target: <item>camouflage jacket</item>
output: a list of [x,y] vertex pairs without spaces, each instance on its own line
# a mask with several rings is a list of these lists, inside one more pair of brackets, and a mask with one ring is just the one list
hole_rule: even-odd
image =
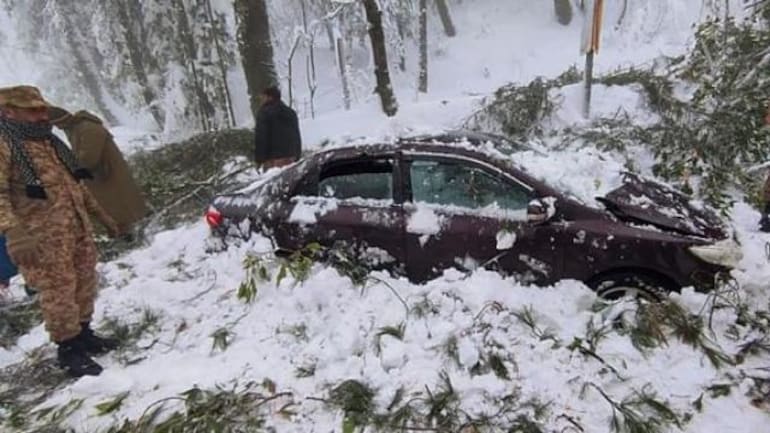
[[25,141],[24,146],[48,196],[47,199],[28,198],[24,179],[19,167],[12,163],[10,145],[0,136],[0,232],[5,233],[9,228],[20,225],[41,235],[48,232],[48,228],[54,226],[64,218],[79,217],[86,229],[91,232],[89,213],[101,220],[110,219],[88,190],[80,183],[75,180],[69,171],[60,161],[53,147],[46,141]]

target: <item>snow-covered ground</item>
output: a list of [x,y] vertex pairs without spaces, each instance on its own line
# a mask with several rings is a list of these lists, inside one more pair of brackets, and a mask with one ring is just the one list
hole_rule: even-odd
[[[144,349],[98,359],[106,368],[102,376],[82,378],[48,400],[44,406],[61,405],[79,398],[85,402],[66,422],[79,431],[96,432],[123,418],[138,419],[150,404],[196,386],[206,390],[217,385],[269,380],[279,391],[293,394],[264,412],[268,415],[290,401],[298,403],[290,420],[275,415],[267,421],[279,431],[337,431],[343,414],[307,397],[327,397],[330,388],[348,379],[360,380],[377,391],[376,401],[382,411],[400,387],[409,395],[440,386],[439,373],[446,372],[459,396],[460,408],[475,417],[496,412],[505,396],[517,394],[521,402],[533,400],[551,403],[544,424],[557,430],[569,426],[565,414],[591,432],[606,431],[613,410],[594,387],[585,392],[586,384],[596,385],[618,402],[638,391],[651,391],[683,417],[688,413],[693,419],[682,427],[684,432],[762,432],[770,414],[752,406],[746,395],[753,382],[745,376],[762,376],[767,358],[751,358],[739,366],[715,369],[703,353],[671,337],[669,344],[644,354],[633,347],[630,337],[612,328],[613,308],[595,311],[595,294],[577,281],[564,281],[548,288],[525,286],[485,270],[468,275],[453,271],[422,286],[380,274],[362,290],[330,268],[315,265],[306,281],[299,284],[289,275],[278,286],[274,281],[259,284],[256,302],[247,305],[236,297],[236,289],[246,276],[240,264],[245,255],[270,251],[270,243],[261,237],[219,253],[205,253],[206,227],[201,223],[158,234],[150,246],[100,267],[108,283],[101,293],[97,323],[109,317],[136,324],[148,310],[159,316],[159,323],[136,344]],[[747,301],[755,308],[767,306],[770,271],[763,249],[770,236],[754,232],[756,213],[738,205],[733,214],[745,254],[741,272],[735,272]],[[736,322],[735,310],[718,310],[713,318],[714,341],[725,353],[733,354],[754,334],[742,326],[738,341],[726,337],[728,328]],[[2,366],[20,359],[24,353],[46,343],[47,336],[39,326],[0,357]],[[593,349],[605,362],[591,358],[570,347],[577,337],[587,341],[589,324],[609,332]],[[687,290],[672,298],[696,315],[707,311],[714,298]],[[473,366],[484,365],[492,354],[502,359],[509,378],[502,378],[489,371],[476,372]],[[118,411],[99,416],[95,406],[123,393],[129,393]],[[545,339],[515,316],[531,307],[538,327],[554,337]],[[226,327],[230,344],[224,349],[213,349],[213,332]],[[403,339],[376,336],[382,327],[404,325]],[[730,395],[710,398],[709,386],[737,383]],[[704,394],[702,413],[692,403]],[[170,403],[166,407],[177,410],[181,403]]]
[[[467,275],[453,270],[422,286],[379,273],[362,289],[329,267],[314,265],[307,280],[300,283],[289,277],[260,284],[254,303],[246,304],[235,293],[247,274],[242,265],[245,255],[270,251],[269,241],[260,237],[217,253],[206,252],[207,227],[202,222],[156,234],[149,245],[99,267],[105,281],[97,306],[96,324],[114,317],[126,323],[139,323],[148,310],[158,317],[157,325],[145,333],[134,349],[97,359],[106,368],[100,377],[86,377],[71,383],[39,407],[51,407],[80,399],[84,402],[65,422],[79,432],[97,432],[119,421],[140,418],[148,406],[196,386],[203,389],[269,380],[276,388],[260,391],[292,393],[261,408],[276,431],[341,431],[343,412],[316,400],[327,397],[331,388],[353,378],[375,389],[376,411],[383,412],[401,387],[409,398],[439,389],[446,374],[458,396],[458,409],[473,417],[498,413],[515,394],[514,410],[495,420],[501,426],[511,423],[516,414],[533,414],[526,402],[549,403],[541,421],[548,431],[564,431],[609,432],[613,409],[602,393],[616,402],[643,391],[653,393],[679,415],[684,433],[766,432],[770,411],[751,405],[752,376],[767,377],[768,355],[748,358],[743,364],[715,369],[703,352],[670,337],[668,344],[643,353],[634,347],[629,336],[613,326],[618,306],[597,310],[595,294],[577,281],[564,281],[547,288],[526,286],[484,270]],[[386,140],[395,136],[457,127],[489,92],[510,81],[525,82],[538,75],[553,76],[581,61],[578,52],[579,23],[563,28],[551,17],[551,2],[480,0],[455,4],[455,15],[461,38],[438,41],[431,49],[431,93],[419,96],[406,84],[398,85],[401,111],[393,118],[384,117],[373,97],[346,113],[327,100],[328,110],[302,122],[304,140],[311,148],[327,140],[338,143],[353,139]],[[661,54],[681,54],[691,42],[691,25],[703,16],[700,0],[646,0],[629,9],[624,26],[614,28],[621,2],[608,2],[607,29],[597,66],[601,70],[648,62]],[[616,186],[623,163],[606,154],[586,148],[516,156],[536,174],[588,201]],[[731,214],[745,256],[734,276],[750,309],[769,309],[770,267],[765,251],[770,236],[756,232],[757,212],[740,202]],[[611,116],[623,109],[641,123],[653,121],[637,88],[595,86],[593,117]],[[726,354],[735,355],[741,344],[757,336],[750,327],[737,325],[734,309],[718,309],[711,318],[710,340]],[[556,129],[585,123],[580,114],[579,85],[559,90],[560,106],[548,121]],[[39,325],[8,350],[0,349],[0,368],[23,360],[29,351],[46,345],[47,335]],[[708,312],[715,298],[686,289],[672,299],[694,314]],[[124,126],[114,131],[127,150],[145,147],[155,140]],[[127,392],[126,398],[115,411],[100,415],[95,406]],[[591,350],[602,359],[585,354],[592,328],[608,330]],[[214,333],[227,329],[228,347],[214,348]],[[378,336],[383,327],[403,327],[403,337]],[[537,325],[534,331],[521,317],[530,307]],[[709,386],[730,384],[728,395],[709,391]],[[504,375],[489,368],[492,358],[502,361]],[[286,417],[277,414],[291,400],[293,415]],[[426,233],[435,230],[424,217],[418,228]],[[167,401],[165,409],[181,409],[180,401]],[[15,281],[12,296],[22,298],[19,282]],[[649,167],[641,153],[640,168]]]

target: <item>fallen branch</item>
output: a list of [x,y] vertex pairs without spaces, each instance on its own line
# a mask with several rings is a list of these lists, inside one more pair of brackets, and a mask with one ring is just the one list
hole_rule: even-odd
[[162,217],[166,215],[174,208],[188,200],[198,195],[200,191],[209,186],[218,186],[224,181],[232,178],[252,168],[250,165],[248,165],[224,175],[214,175],[203,181],[197,181],[198,185],[195,189],[180,197],[167,206],[161,209],[154,214],[152,218],[153,222],[155,222]]

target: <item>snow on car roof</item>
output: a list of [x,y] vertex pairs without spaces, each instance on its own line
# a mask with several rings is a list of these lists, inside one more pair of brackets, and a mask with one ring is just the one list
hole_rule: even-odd
[[412,137],[386,137],[379,139],[361,137],[342,143],[330,143],[308,155],[299,162],[284,168],[268,170],[264,175],[235,194],[246,195],[254,192],[284,171],[293,167],[302,171],[302,165],[312,161],[340,155],[349,152],[351,157],[359,153],[381,153],[391,149],[409,147],[413,149],[420,148],[433,152],[446,152],[452,149],[461,151],[465,156],[474,156],[487,159],[518,169],[543,182],[566,195],[586,205],[596,208],[603,208],[595,199],[622,185],[622,173],[627,170],[619,162],[600,151],[588,148],[569,150],[547,150],[537,142],[515,143],[499,137],[484,133],[460,131],[449,131],[442,133],[419,135]]

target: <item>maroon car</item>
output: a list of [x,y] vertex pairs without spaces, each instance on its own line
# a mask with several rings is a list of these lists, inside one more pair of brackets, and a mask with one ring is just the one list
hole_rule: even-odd
[[344,245],[373,260],[374,264],[403,273],[416,282],[425,281],[452,267],[468,271],[481,266],[519,277],[526,282],[545,285],[564,279],[581,280],[607,299],[628,295],[656,298],[667,292],[691,285],[702,291],[710,289],[719,274],[728,272],[740,259],[740,251],[720,219],[709,209],[691,204],[686,196],[664,185],[628,174],[624,185],[598,200],[602,204],[592,208],[532,177],[508,159],[476,149],[466,141],[464,145],[418,139],[404,140],[396,145],[360,145],[322,151],[309,156],[267,180],[238,193],[215,197],[205,217],[215,238],[258,231],[270,237],[279,250],[293,251],[315,241],[327,247]]

